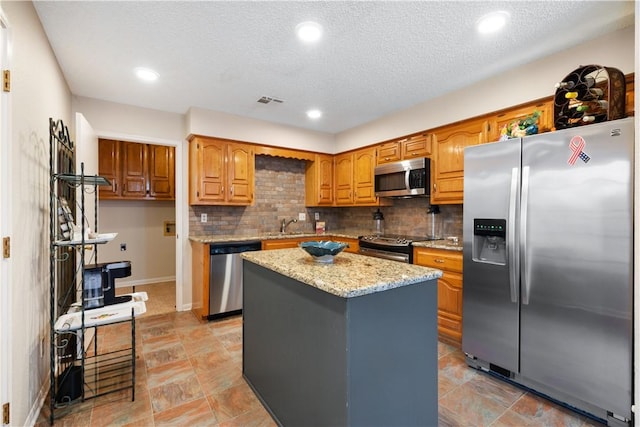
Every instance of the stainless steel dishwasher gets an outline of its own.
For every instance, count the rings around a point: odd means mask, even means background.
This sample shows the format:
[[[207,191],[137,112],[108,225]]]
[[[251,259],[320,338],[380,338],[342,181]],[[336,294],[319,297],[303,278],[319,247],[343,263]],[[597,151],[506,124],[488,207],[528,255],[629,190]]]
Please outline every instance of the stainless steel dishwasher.
[[[242,261],[240,253],[248,251],[256,251],[261,249],[261,245],[260,241],[244,241],[240,242],[232,242],[216,243],[210,244],[210,255],[209,310],[208,318],[211,319],[228,315],[240,313],[242,309]]]

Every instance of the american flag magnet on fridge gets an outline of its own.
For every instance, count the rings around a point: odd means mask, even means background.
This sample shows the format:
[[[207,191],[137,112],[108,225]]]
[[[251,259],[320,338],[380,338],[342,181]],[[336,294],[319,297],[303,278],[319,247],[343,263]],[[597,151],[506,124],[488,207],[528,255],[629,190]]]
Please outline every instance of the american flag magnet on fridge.
[[[567,162],[569,165],[573,166],[579,157],[585,164],[591,159],[583,150],[586,144],[585,140],[580,136],[574,136],[570,141],[569,145],[569,149],[572,153]]]

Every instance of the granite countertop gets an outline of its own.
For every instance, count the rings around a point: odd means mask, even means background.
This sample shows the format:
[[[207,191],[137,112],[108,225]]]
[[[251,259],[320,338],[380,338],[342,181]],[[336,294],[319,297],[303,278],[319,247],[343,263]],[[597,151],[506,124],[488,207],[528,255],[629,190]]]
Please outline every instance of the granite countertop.
[[[303,237],[317,237],[317,240],[326,240],[330,237],[340,237],[344,238],[357,239],[362,235],[370,233],[360,230],[337,230],[328,232],[323,235],[318,235],[314,232],[288,232],[284,233],[276,232],[272,232],[256,234],[242,235],[233,234],[231,235],[215,235],[193,236],[189,236],[189,240],[201,243],[217,243],[232,242],[255,241],[298,238]]]
[[[463,248],[462,239],[457,239],[457,241],[450,239],[444,239],[442,240],[425,241],[413,242],[412,246],[416,247],[438,249],[463,252]]]
[[[189,240],[205,244],[212,243],[242,242],[299,238],[302,237],[313,237],[317,240],[326,240],[334,237],[338,237],[353,239],[357,239],[361,236],[371,234],[371,232],[367,230],[346,229],[327,232],[322,235],[318,235],[312,232],[288,232],[284,233],[274,232],[255,234],[240,235],[236,234],[224,235],[215,235],[189,236]],[[419,247],[457,251],[462,252],[463,248],[462,239],[455,240],[448,238],[447,239],[430,241],[418,241],[413,243],[413,247]]]
[[[326,264],[316,263],[310,255],[300,248],[245,252],[241,254],[244,259],[321,290],[340,297],[349,298],[370,294],[438,278],[442,276],[442,271],[436,269],[344,252],[335,257],[333,263]]]

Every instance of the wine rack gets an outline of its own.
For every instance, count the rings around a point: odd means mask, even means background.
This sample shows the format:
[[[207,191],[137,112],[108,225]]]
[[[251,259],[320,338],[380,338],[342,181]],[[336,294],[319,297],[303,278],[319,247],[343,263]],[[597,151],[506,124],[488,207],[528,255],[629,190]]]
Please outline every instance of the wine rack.
[[[625,76],[621,71],[615,68],[596,65],[581,66],[566,76],[556,87],[554,106],[554,125],[557,130],[623,118],[625,117]]]

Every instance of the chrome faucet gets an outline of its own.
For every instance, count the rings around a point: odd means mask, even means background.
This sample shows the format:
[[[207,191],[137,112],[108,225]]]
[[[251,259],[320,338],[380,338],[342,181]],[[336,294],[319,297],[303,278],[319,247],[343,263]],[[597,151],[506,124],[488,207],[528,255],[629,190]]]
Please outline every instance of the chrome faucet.
[[[282,219],[280,231],[282,233],[286,232],[285,231],[287,226],[292,223],[296,223],[297,221],[297,219],[292,219],[287,222],[285,219]]]

